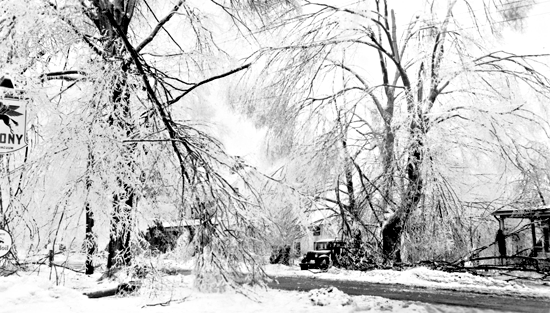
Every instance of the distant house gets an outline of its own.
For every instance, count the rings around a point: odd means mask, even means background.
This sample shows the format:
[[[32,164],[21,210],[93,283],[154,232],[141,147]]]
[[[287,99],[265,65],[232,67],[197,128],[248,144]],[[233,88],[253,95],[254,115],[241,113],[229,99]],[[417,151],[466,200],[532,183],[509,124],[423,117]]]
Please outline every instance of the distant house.
[[[149,249],[163,253],[172,250],[180,239],[190,242],[194,237],[200,222],[201,214],[211,208],[212,203],[197,202],[196,207],[187,206],[183,207],[176,207],[171,203],[156,203],[155,210],[142,210],[137,222],[139,230],[143,239],[149,244]]]
[[[185,234],[189,237],[185,239],[190,242],[195,234],[195,230],[200,221],[191,219],[189,220],[182,220],[178,222],[165,222],[157,220],[150,226],[147,229],[143,234],[144,239],[150,244],[149,248],[153,250],[165,253],[175,248],[179,238]]]
[[[297,255],[305,254],[309,250],[313,250],[314,248],[313,244],[316,241],[324,239],[333,239],[338,237],[338,230],[336,225],[334,225],[334,220],[330,217],[322,217],[311,222],[307,228],[307,231],[305,235],[294,243],[294,250]]]

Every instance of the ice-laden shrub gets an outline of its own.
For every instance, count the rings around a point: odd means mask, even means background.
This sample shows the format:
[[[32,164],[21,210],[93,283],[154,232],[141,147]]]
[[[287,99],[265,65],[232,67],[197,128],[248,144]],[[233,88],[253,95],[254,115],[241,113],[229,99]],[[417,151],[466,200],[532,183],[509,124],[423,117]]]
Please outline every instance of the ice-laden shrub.
[[[217,242],[203,248],[203,252],[197,256],[194,272],[195,276],[194,288],[202,292],[224,292],[229,289],[236,288],[246,285],[252,285],[256,284],[263,285],[267,276],[261,267],[261,263],[251,255],[246,256],[234,250],[241,250],[237,246],[229,245],[224,247],[222,241]]]
[[[259,227],[257,227],[258,218],[251,218],[249,209],[239,204],[232,206],[227,206],[231,199],[217,199],[204,214],[200,215],[199,221],[193,241],[196,262],[194,271],[195,279],[195,288],[203,292],[223,292],[228,289],[257,284],[264,285],[267,277],[262,267],[264,263],[264,256],[268,250],[265,246],[265,241]]]
[[[363,249],[359,250],[351,251],[344,248],[342,253],[339,257],[337,266],[349,270],[354,270],[365,271],[370,270],[379,267],[374,258],[370,257],[368,251]]]
[[[381,262],[381,257],[379,251],[367,242],[363,240],[360,235],[348,241],[341,251],[340,255],[337,256],[336,266],[350,270],[370,270],[377,267]]]

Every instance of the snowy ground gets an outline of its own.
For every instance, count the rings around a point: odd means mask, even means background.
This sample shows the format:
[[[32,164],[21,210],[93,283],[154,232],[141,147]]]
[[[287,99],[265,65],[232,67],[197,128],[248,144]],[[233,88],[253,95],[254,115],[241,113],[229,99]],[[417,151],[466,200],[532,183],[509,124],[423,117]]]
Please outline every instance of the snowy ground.
[[[125,297],[112,297],[96,299],[89,299],[82,293],[114,286],[118,282],[97,282],[98,276],[90,277],[70,271],[58,269],[57,273],[46,266],[42,266],[31,271],[0,278],[0,313],[9,313],[54,312],[58,313],[117,312],[121,313],[128,312],[195,312],[199,313],[214,312],[230,313],[235,312],[278,312],[413,312],[492,312],[487,310],[464,309],[446,306],[424,304],[415,302],[388,300],[380,297],[362,296],[349,296],[336,289],[331,290],[319,289],[306,293],[255,288],[222,294],[208,294],[198,292],[192,289],[193,276],[176,275],[166,276],[156,275],[146,280],[138,293]],[[315,274],[309,271],[299,271],[296,267],[276,266],[267,266],[267,273],[288,276],[315,276],[321,278],[345,280],[356,280],[383,283],[391,283],[479,292],[523,294],[533,296],[550,298],[550,287],[531,287],[516,283],[509,283],[496,279],[479,277],[466,274],[454,274],[420,268],[403,271],[383,271],[357,272],[332,269],[328,272]],[[179,265],[164,263],[165,266],[175,269],[190,268],[190,264]]]
[[[56,286],[46,279],[33,275],[23,277],[10,277],[0,279],[0,293],[3,304],[0,308],[0,312],[26,313],[43,312],[70,313],[101,312],[204,312],[353,312],[358,310],[375,312],[383,310],[393,312],[428,312],[425,307],[417,304],[386,300],[378,297],[353,297],[354,303],[343,306],[336,300],[324,306],[315,306],[309,298],[307,293],[255,289],[247,291],[247,296],[237,293],[215,294],[203,294],[190,290],[190,276],[173,278],[171,287],[166,281],[164,288],[175,287],[171,292],[167,290],[143,290],[139,296],[123,297],[113,297],[97,299],[88,299],[80,291],[64,286]]]

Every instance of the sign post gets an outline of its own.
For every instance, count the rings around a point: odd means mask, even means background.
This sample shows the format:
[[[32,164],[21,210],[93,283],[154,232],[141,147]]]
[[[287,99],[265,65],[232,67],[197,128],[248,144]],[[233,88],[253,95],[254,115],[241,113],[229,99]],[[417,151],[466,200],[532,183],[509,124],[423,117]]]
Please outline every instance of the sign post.
[[[0,77],[0,157],[4,154],[12,153],[21,149],[27,146],[26,125],[27,116],[26,113],[28,99],[23,90],[15,89],[12,81],[8,78]],[[3,230],[5,218],[4,217],[5,213],[0,206],[0,259],[8,254],[11,249],[13,244],[13,240],[11,236],[7,231]]]
[[[11,236],[7,231],[0,229],[0,258],[1,258],[8,254],[12,247],[13,243],[12,237]]]

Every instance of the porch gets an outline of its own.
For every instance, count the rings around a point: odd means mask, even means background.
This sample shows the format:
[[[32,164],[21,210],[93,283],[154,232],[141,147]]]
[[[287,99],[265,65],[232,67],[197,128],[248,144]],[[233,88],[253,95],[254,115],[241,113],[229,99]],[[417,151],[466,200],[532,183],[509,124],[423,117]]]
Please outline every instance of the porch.
[[[499,257],[517,256],[519,252],[525,252],[526,256],[541,259],[550,259],[550,206],[527,209],[512,209],[508,208],[495,211],[492,215],[499,221],[499,229],[496,236]],[[527,236],[529,244],[525,247],[513,247],[509,250],[510,244],[505,240],[512,235],[519,235],[520,231],[524,229],[528,232]],[[516,220],[518,225],[524,226],[512,234],[507,233],[506,224],[506,220]],[[508,253],[514,248],[516,253]]]

